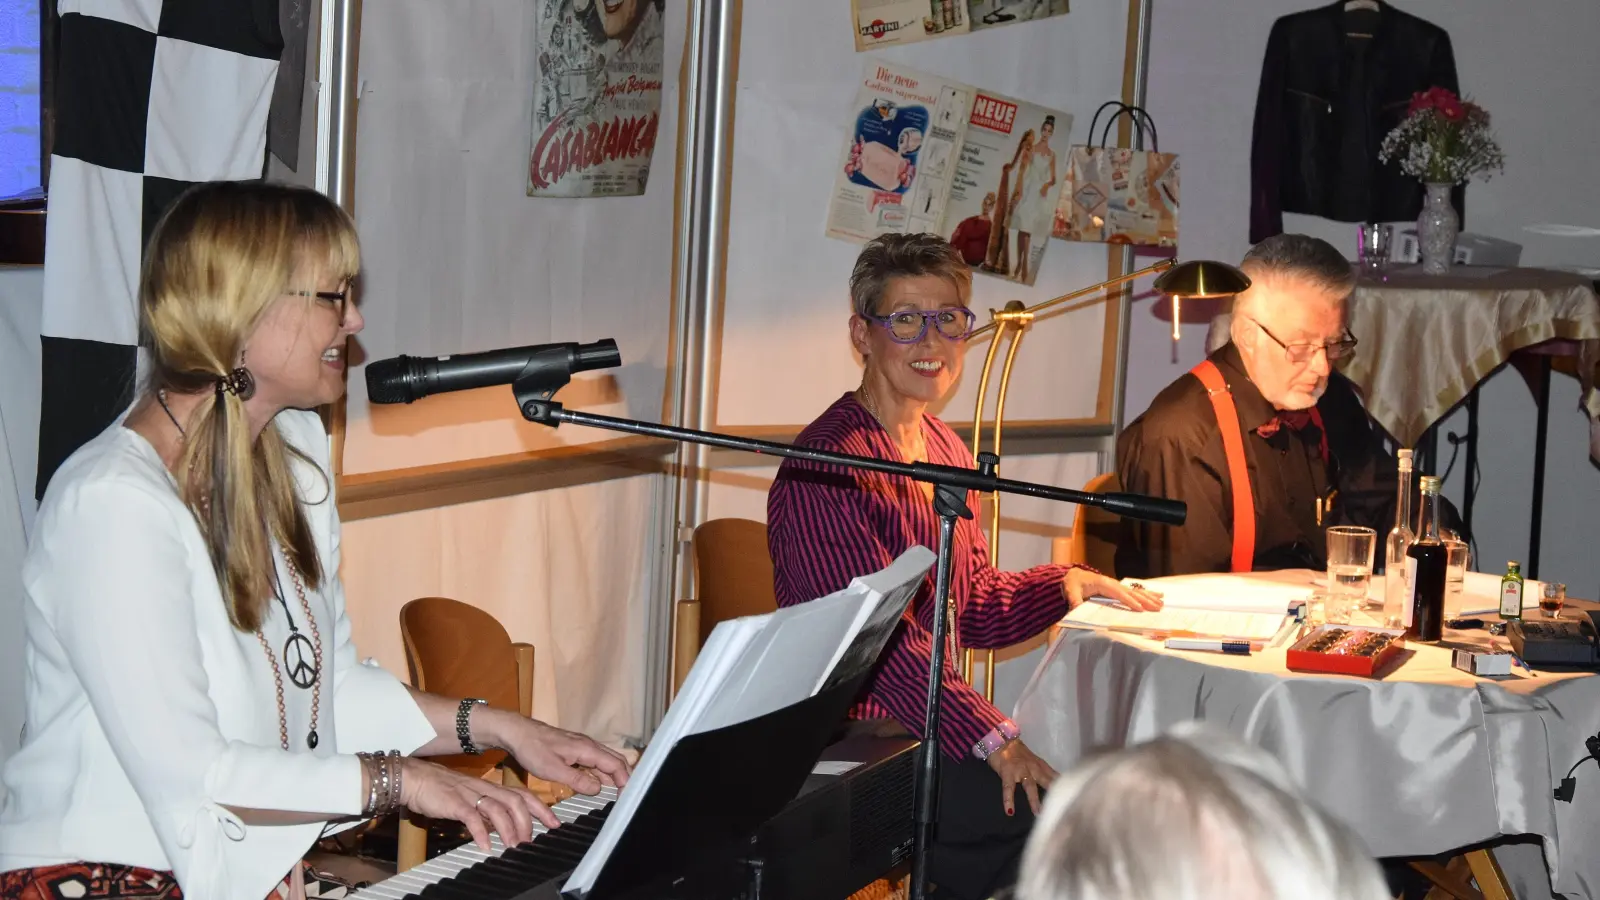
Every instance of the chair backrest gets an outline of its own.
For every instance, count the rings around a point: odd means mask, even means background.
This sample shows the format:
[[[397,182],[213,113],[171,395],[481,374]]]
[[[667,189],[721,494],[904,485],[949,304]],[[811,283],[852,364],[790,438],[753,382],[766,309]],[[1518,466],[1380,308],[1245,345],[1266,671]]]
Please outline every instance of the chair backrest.
[[[502,625],[490,614],[471,605],[444,597],[426,597],[407,602],[400,612],[401,632],[414,688],[450,697],[474,697],[484,699],[493,707],[519,712],[517,663],[511,640]]]
[[[767,541],[767,527],[764,523],[746,519],[725,518],[707,521],[696,528],[692,540],[696,570],[696,592],[700,607],[700,643],[704,642],[718,622],[737,617],[771,612],[777,609],[774,585],[774,573]]]
[[[1071,561],[1089,566],[1110,577],[1118,577],[1115,570],[1115,555],[1121,527],[1120,518],[1097,507],[1079,505],[1076,511],[1071,539],[1072,545]],[[1095,476],[1086,483],[1083,490],[1090,493],[1104,493],[1122,490],[1119,477],[1114,471]]]

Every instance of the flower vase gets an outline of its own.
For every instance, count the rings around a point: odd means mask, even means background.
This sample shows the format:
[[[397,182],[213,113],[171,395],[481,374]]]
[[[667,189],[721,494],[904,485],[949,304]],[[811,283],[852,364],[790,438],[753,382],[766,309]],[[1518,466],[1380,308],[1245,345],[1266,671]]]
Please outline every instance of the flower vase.
[[[1452,183],[1426,183],[1426,199],[1417,223],[1418,244],[1424,273],[1434,275],[1448,274],[1453,262],[1455,247],[1459,231],[1459,220],[1451,199]]]

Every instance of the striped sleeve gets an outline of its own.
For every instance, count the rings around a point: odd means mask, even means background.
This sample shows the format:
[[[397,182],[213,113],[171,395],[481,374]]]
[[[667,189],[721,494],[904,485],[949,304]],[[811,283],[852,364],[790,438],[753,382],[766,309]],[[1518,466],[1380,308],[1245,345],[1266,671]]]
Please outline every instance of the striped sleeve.
[[[1066,614],[1068,605],[1063,580],[1073,566],[1049,564],[1039,566],[1020,572],[1002,572],[988,563],[988,551],[980,532],[979,543],[970,557],[971,568],[969,596],[961,614],[960,628],[962,645],[981,649],[1006,647],[1028,639],[1047,629]]]
[[[847,586],[852,578],[882,569],[892,561],[892,554],[879,538],[869,504],[871,488],[845,473],[788,461],[781,468],[768,499],[769,544],[775,571],[775,587],[779,604],[789,606],[826,595]],[[932,643],[930,630],[912,617],[909,609],[869,682],[868,694],[913,734],[922,734]],[[952,759],[962,759],[983,736],[1006,718],[960,677],[954,658],[947,653],[942,680],[944,686],[939,731],[943,752]],[[914,607],[930,606],[931,578],[915,598]]]

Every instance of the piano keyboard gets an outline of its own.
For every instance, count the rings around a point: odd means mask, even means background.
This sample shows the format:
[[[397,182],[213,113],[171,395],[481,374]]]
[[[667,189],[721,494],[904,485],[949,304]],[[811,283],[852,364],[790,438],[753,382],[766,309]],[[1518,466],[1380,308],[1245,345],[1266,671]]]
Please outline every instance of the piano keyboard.
[[[470,842],[409,870],[350,895],[349,900],[435,900],[512,900],[536,888],[551,886],[559,890],[597,835],[617,794],[616,788],[607,786],[596,796],[574,795],[551,808],[563,826],[553,832],[535,821],[533,841],[508,849],[496,834],[491,834],[491,849],[486,853]]]

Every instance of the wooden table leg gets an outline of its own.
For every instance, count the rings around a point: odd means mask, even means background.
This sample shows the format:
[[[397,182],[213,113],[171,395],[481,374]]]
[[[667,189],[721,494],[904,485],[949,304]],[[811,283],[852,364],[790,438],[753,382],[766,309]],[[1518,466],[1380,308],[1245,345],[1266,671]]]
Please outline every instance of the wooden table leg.
[[[1463,878],[1449,871],[1445,866],[1429,861],[1414,861],[1409,864],[1436,886],[1426,894],[1426,900],[1486,900],[1484,894],[1475,889]]]
[[[1481,848],[1466,852],[1465,858],[1480,889],[1486,900],[1516,900],[1507,882],[1503,872],[1489,849]]]

